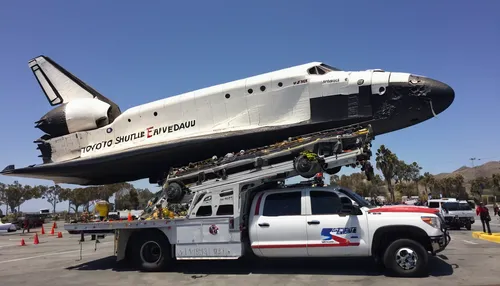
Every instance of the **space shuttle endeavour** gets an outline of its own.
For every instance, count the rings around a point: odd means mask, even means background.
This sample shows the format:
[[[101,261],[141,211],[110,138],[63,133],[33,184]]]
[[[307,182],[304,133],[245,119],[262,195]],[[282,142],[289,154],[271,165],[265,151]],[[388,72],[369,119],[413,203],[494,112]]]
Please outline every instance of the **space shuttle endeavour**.
[[[447,84],[426,77],[399,72],[390,72],[377,69],[358,71],[345,71],[320,62],[312,62],[193,91],[137,106],[124,111],[120,110],[119,106],[79,79],[48,57],[40,56],[30,60],[29,65],[48,101],[54,108],[36,122],[36,127],[45,133],[36,141],[43,163],[16,169],[12,164],[2,171],[3,175],[44,179],[60,183],[87,185],[104,184],[149,178],[154,183],[165,170],[226,153],[276,143],[290,137],[360,123],[370,123],[376,136],[420,123],[442,112],[450,106],[454,99],[454,91]]]

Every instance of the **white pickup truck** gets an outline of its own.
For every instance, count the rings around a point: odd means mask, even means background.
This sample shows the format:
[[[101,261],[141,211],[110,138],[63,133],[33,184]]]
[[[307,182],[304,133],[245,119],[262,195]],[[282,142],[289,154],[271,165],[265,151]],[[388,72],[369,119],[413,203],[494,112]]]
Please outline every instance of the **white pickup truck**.
[[[463,200],[459,201],[454,198],[442,198],[440,199],[431,199],[428,204],[429,208],[433,208],[439,211],[442,215],[447,226],[451,228],[459,228],[464,227],[468,230],[471,230],[471,226],[475,221],[475,211],[471,207],[467,201]]]
[[[118,261],[127,259],[143,270],[155,271],[169,266],[177,260],[236,259],[244,258],[313,257],[372,257],[398,276],[418,276],[426,274],[429,253],[434,254],[443,250],[449,243],[450,237],[437,210],[419,206],[394,206],[374,207],[354,192],[342,187],[314,187],[309,183],[284,186],[284,179],[296,175],[288,162],[234,175],[224,180],[217,180],[192,187],[191,191],[195,194],[192,198],[185,218],[69,224],[65,225],[65,229],[74,233],[91,234],[115,233],[115,253]],[[353,151],[325,161],[327,167],[344,166],[355,163],[360,152]]]

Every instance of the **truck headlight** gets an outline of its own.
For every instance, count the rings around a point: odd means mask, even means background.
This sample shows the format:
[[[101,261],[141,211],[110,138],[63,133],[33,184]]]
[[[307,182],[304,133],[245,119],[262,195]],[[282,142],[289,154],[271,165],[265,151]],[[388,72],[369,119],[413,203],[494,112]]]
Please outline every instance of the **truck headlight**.
[[[440,221],[438,217],[424,216],[421,217],[421,218],[423,222],[424,222],[435,228],[440,229]]]

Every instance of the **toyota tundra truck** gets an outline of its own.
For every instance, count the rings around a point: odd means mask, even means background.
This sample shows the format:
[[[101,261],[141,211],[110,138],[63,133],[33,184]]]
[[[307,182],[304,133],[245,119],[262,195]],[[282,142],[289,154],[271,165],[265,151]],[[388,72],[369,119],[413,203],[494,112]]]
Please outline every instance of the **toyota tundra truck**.
[[[444,250],[451,240],[442,217],[436,209],[425,207],[402,205],[376,207],[351,190],[340,186],[319,187],[308,181],[302,183],[287,185],[285,180],[299,174],[289,161],[281,164],[262,167],[230,176],[224,179],[210,181],[190,187],[189,207],[184,217],[123,221],[67,224],[64,229],[83,235],[102,235],[113,234],[115,239],[114,253],[118,260],[129,260],[142,270],[155,271],[171,266],[177,260],[250,259],[274,258],[337,257],[370,257],[397,276],[408,277],[426,275],[429,256]],[[322,163],[326,169],[355,164],[359,159],[361,150],[353,150],[343,154],[325,159]],[[166,206],[164,198],[154,198],[155,204]]]

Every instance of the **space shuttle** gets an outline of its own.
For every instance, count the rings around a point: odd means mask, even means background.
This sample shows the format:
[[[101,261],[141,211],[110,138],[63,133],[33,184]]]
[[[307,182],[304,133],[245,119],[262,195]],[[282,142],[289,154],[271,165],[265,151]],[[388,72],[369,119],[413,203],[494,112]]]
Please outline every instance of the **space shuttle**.
[[[321,62],[312,62],[184,93],[141,105],[122,111],[118,105],[69,72],[50,58],[42,55],[29,61],[29,66],[53,109],[36,121],[35,127],[46,133],[35,141],[41,153],[42,163],[16,169],[14,165],[7,166],[0,174],[9,176],[45,179],[59,183],[94,185],[131,181],[148,178],[150,182],[157,182],[164,172],[172,167],[178,167],[214,156],[275,143],[291,137],[354,124],[370,123],[376,136],[406,128],[427,120],[446,110],[454,100],[454,90],[446,84],[428,77],[401,72],[392,72],[376,69],[357,71],[345,71]]]

